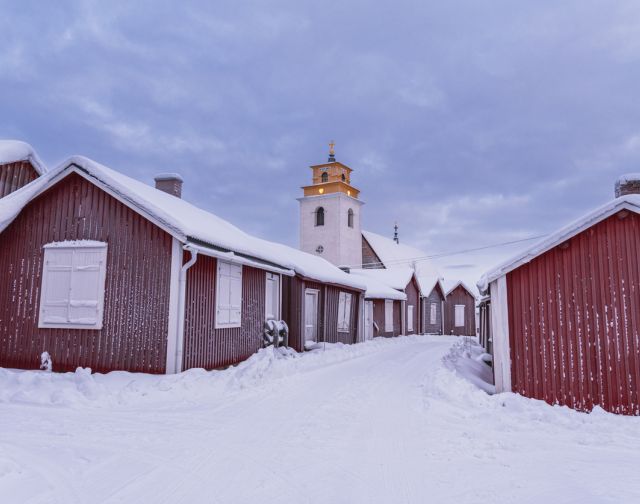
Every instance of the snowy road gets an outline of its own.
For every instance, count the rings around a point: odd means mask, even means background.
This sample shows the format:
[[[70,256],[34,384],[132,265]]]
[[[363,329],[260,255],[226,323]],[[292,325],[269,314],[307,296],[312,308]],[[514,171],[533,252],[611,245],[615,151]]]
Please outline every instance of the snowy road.
[[[3,371],[0,375],[0,502],[46,503],[249,503],[264,502],[307,503],[536,502],[546,501],[557,503],[640,502],[640,420],[599,413],[584,415],[510,395],[490,397],[455,374],[442,362],[456,338],[411,337],[327,350],[293,358],[277,358],[269,351],[232,370],[217,373],[191,372],[178,377],[140,377],[123,373],[97,377],[79,373],[64,376]]]

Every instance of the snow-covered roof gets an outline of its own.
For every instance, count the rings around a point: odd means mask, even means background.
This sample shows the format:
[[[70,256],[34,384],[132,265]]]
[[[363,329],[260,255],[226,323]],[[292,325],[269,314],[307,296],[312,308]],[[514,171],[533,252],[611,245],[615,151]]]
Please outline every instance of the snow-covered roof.
[[[33,148],[28,144],[22,141],[14,140],[4,140],[0,139],[0,165],[10,163],[22,161],[29,161],[36,171],[41,175],[48,171],[45,165],[40,159]]]
[[[486,293],[491,282],[506,274],[565,241],[621,210],[625,209],[640,214],[640,194],[629,194],[612,200],[590,212],[537,242],[529,248],[510,258],[484,274],[476,284],[481,293]]]
[[[336,284],[364,291],[367,286],[322,258],[279,244],[251,236],[225,220],[184,200],[166,193],[84,157],[74,156],[26,186],[0,200],[0,233],[32,198],[74,169],[124,202],[186,244],[193,243],[198,246],[258,259],[293,271],[308,278],[322,282]]]
[[[358,276],[358,280],[363,282],[366,286],[365,299],[382,299],[399,300],[404,301],[408,297],[402,292],[394,288],[375,277],[367,274],[367,272],[374,271],[390,271],[388,270],[351,270],[351,273]]]
[[[378,234],[367,231],[362,231],[363,235],[383,264],[385,268],[389,269],[404,268],[411,268],[415,271],[417,283],[423,295],[428,296],[438,283],[444,292],[444,288],[442,284],[442,276],[434,264],[427,256],[424,252],[418,249],[401,243],[399,244],[393,240]]]
[[[449,294],[459,286],[463,287],[470,295],[477,299],[477,289],[473,288],[461,280],[455,281],[444,281],[445,291],[445,297],[449,296]]]
[[[394,289],[400,290],[404,290],[411,280],[414,272],[411,268],[405,267],[404,268],[398,267],[399,268],[387,269],[352,269],[350,270],[353,275],[366,276],[384,284]]]

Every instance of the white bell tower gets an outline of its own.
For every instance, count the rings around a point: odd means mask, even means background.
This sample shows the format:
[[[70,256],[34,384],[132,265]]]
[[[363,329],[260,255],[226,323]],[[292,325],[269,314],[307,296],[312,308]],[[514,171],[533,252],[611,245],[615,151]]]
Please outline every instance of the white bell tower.
[[[304,196],[297,199],[300,203],[300,250],[323,257],[337,266],[362,267],[361,207],[364,203],[358,199],[360,191],[351,185],[351,174],[353,169],[335,160],[334,142],[331,142],[328,163],[312,166],[312,184],[303,187]]]

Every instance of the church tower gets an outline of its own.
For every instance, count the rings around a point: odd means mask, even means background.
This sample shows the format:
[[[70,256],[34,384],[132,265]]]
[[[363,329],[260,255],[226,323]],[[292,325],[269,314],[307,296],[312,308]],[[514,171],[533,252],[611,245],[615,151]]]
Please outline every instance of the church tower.
[[[341,162],[336,161],[334,148],[335,144],[331,142],[328,163],[311,166],[312,174],[312,184],[302,187],[304,196],[298,199],[300,206],[300,250],[320,256],[338,266],[362,267],[361,209],[363,202],[359,200],[359,190],[351,185],[352,169]]]

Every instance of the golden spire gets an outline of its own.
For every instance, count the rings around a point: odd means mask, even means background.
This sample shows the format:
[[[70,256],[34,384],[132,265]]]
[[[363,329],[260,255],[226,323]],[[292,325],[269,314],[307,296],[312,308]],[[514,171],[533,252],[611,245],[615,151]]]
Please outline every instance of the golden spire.
[[[330,150],[329,152],[330,156],[334,156],[335,154],[335,142],[332,140],[329,144]]]

